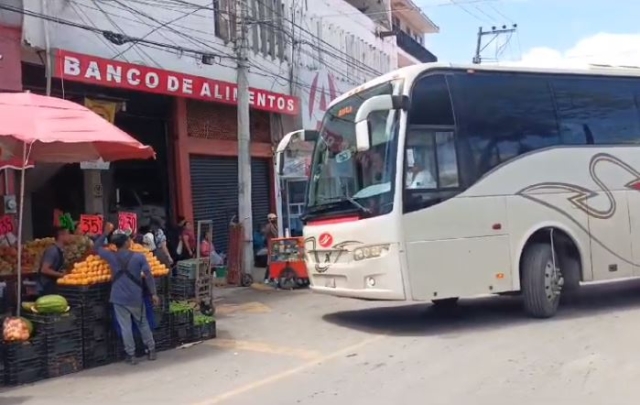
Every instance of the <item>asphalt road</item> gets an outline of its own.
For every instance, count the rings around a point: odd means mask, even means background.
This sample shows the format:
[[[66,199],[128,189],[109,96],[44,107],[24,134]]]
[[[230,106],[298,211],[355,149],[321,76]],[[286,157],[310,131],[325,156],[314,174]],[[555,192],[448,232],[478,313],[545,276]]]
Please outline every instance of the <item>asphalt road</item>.
[[[450,312],[439,312],[427,305],[384,304],[314,295],[306,291],[261,292],[249,289],[227,294],[219,307],[219,339],[186,348],[163,353],[156,363],[145,362],[135,367],[117,364],[1,392],[0,405],[126,405],[131,404],[178,405],[284,405],[303,404],[362,405],[425,403],[432,405],[449,404],[538,405],[544,401],[549,404],[635,404],[640,393],[640,282],[626,282],[612,285],[587,287],[577,296],[566,300],[558,317],[543,321],[527,319],[523,314],[518,299],[501,297],[462,301],[460,307]]]

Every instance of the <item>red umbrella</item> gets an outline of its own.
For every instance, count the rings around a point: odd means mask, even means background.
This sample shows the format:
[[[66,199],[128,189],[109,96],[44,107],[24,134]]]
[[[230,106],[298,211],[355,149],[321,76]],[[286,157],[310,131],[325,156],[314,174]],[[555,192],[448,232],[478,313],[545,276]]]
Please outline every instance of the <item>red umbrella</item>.
[[[102,159],[108,161],[131,159],[144,159],[155,157],[154,149],[139,142],[84,106],[62,99],[27,93],[0,93],[0,160],[18,158],[23,172],[20,185],[20,202],[24,201],[24,171],[31,162],[70,163]],[[21,258],[23,205],[20,203],[18,217],[18,258]],[[21,286],[21,260],[18,260],[18,285]],[[17,312],[19,316],[21,308],[21,294],[18,294]]]
[[[105,161],[129,159],[147,159],[155,156],[153,149],[142,144],[86,107],[67,100],[28,93],[0,93],[0,144],[4,156],[22,156],[24,146],[29,159],[38,162],[47,162],[70,163],[101,159]]]

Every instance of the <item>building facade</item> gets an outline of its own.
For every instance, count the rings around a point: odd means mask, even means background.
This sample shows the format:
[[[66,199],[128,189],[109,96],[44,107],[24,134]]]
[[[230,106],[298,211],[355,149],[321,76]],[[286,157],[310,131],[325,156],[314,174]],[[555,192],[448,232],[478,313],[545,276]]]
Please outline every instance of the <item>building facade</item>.
[[[411,0],[315,0],[300,3],[292,14],[300,21],[301,29],[295,32],[293,67],[295,78],[295,93],[301,101],[301,119],[300,126],[306,129],[317,129],[330,102],[343,93],[365,82],[394,69],[416,63],[434,62],[438,59],[425,47],[425,34],[438,33],[439,29]],[[298,218],[302,212],[306,187],[306,177],[313,145],[299,143],[291,145],[287,157],[288,171],[282,182],[281,191],[283,226],[295,234],[301,232],[301,224]]]
[[[11,91],[28,90],[34,92],[66,98],[99,110],[116,125],[144,143],[154,147],[158,159],[147,162],[113,162],[100,170],[96,165],[38,165],[27,174],[27,196],[24,201],[26,238],[44,236],[50,230],[52,212],[70,212],[74,218],[83,213],[101,213],[110,216],[122,210],[137,211],[140,223],[154,216],[170,220],[181,214],[189,219],[213,221],[214,240],[217,249],[225,251],[228,243],[228,226],[238,208],[237,129],[237,62],[236,46],[239,29],[234,1],[192,0],[188,2],[98,2],[87,0],[67,2],[11,0],[19,13],[4,10],[0,15],[3,33],[12,41],[0,41],[0,88]],[[273,140],[279,138],[285,127],[298,121],[300,105],[287,80],[290,69],[290,41],[286,39],[286,4],[278,1],[250,0],[248,4],[246,43],[249,69],[253,208],[254,228],[262,224],[275,205],[272,154]],[[270,22],[266,24],[251,24],[257,20]]]

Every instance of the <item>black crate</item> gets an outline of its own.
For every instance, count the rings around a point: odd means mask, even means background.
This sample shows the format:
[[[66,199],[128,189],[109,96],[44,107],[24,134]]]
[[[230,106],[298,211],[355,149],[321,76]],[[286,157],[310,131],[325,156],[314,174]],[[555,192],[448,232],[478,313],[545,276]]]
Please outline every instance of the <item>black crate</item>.
[[[108,364],[113,361],[112,351],[109,338],[104,340],[99,342],[85,342],[83,349],[83,368],[87,369]]]
[[[187,325],[193,325],[193,318],[194,316],[193,311],[186,311],[184,312],[170,313],[170,321],[172,326]]]
[[[28,342],[4,342],[2,352],[5,366],[9,366],[15,363],[26,362],[43,359],[46,355],[46,348],[44,336],[40,335],[34,335]]]
[[[154,331],[154,339],[157,352],[158,351],[163,351],[168,350],[174,347],[172,339],[172,335],[170,327],[168,325],[155,330]]]
[[[4,343],[3,350],[2,349],[4,360],[3,364],[4,384],[12,386],[31,383],[47,378],[46,361],[46,351],[44,338],[40,336],[34,336],[30,341],[19,343]]]
[[[194,325],[192,331],[192,337],[193,341],[199,341],[212,339],[216,337],[216,325],[215,321],[209,324],[201,325]]]
[[[78,372],[83,369],[83,362],[82,349],[75,351],[52,355],[53,354],[48,354],[46,363],[47,375],[50,378],[54,378]]]
[[[6,365],[4,372],[4,384],[8,386],[15,386],[25,384],[33,383],[47,378],[48,376],[45,362],[41,359],[39,360],[33,360],[12,364],[14,365]]]
[[[90,304],[108,302],[111,288],[111,284],[106,283],[104,284],[100,284],[88,286],[59,286],[58,293],[66,298],[69,304],[73,308],[83,306]]]
[[[171,280],[170,288],[171,294],[171,298],[175,300],[187,300],[195,298],[196,294],[196,280],[185,277],[179,276],[174,276]]]
[[[110,319],[111,317],[111,306],[108,301],[104,301],[100,302],[88,302],[80,306],[81,315],[83,319],[97,320]]]
[[[172,345],[177,347],[182,344],[192,342],[193,324],[186,324],[172,325],[171,334],[172,341]]]
[[[168,295],[170,290],[170,283],[169,276],[163,276],[161,277],[154,277],[154,279],[156,287],[156,291],[159,296],[164,295]]]
[[[58,335],[79,331],[82,325],[81,322],[81,311],[78,309],[73,309],[68,312],[63,314],[57,314],[45,315],[29,313],[24,314],[25,318],[29,319],[33,323],[35,332],[37,334],[44,334],[47,339],[54,339]]]

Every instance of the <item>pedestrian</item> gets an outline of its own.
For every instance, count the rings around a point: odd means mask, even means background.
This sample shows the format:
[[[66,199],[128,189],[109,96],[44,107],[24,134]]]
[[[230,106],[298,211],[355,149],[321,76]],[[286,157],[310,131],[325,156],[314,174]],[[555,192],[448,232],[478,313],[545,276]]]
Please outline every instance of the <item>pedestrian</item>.
[[[196,239],[191,222],[185,219],[180,225],[182,230],[177,252],[180,260],[187,260],[195,257],[197,245]]]
[[[65,275],[64,270],[64,257],[63,248],[70,237],[70,232],[66,228],[56,227],[54,230],[55,243],[46,249],[42,257],[38,268],[37,279],[37,291],[39,296],[55,294],[57,289],[57,280]]]
[[[151,250],[161,263],[169,269],[173,266],[173,260],[168,248],[167,237],[162,228],[162,224],[159,218],[155,217],[151,219],[149,233],[145,235],[145,240],[152,248]]]
[[[262,229],[262,232],[265,238],[267,249],[270,249],[269,243],[271,240],[278,237],[278,232],[277,217],[274,213],[269,213],[267,217],[267,222]],[[267,265],[265,275],[264,283],[267,284],[270,282],[270,266],[268,258],[267,260]],[[270,252],[267,252],[267,257],[270,257]]]
[[[148,358],[153,361],[157,358],[154,339],[150,326],[144,301],[144,282],[152,298],[153,304],[158,305],[159,301],[153,276],[147,261],[144,255],[130,251],[131,237],[125,233],[114,233],[111,241],[116,247],[116,252],[111,252],[104,247],[104,241],[113,229],[113,224],[107,223],[104,234],[96,241],[94,247],[98,255],[110,265],[112,276],[112,282],[110,299],[121,334],[125,350],[127,356],[126,361],[130,364],[136,364],[135,351],[135,343],[133,333],[134,322],[148,351]]]
[[[202,238],[200,246],[200,251],[201,257],[209,257],[210,261],[212,267],[220,266],[224,264],[224,260],[220,254],[218,254],[213,243],[213,238],[212,231],[213,230],[209,229]]]

